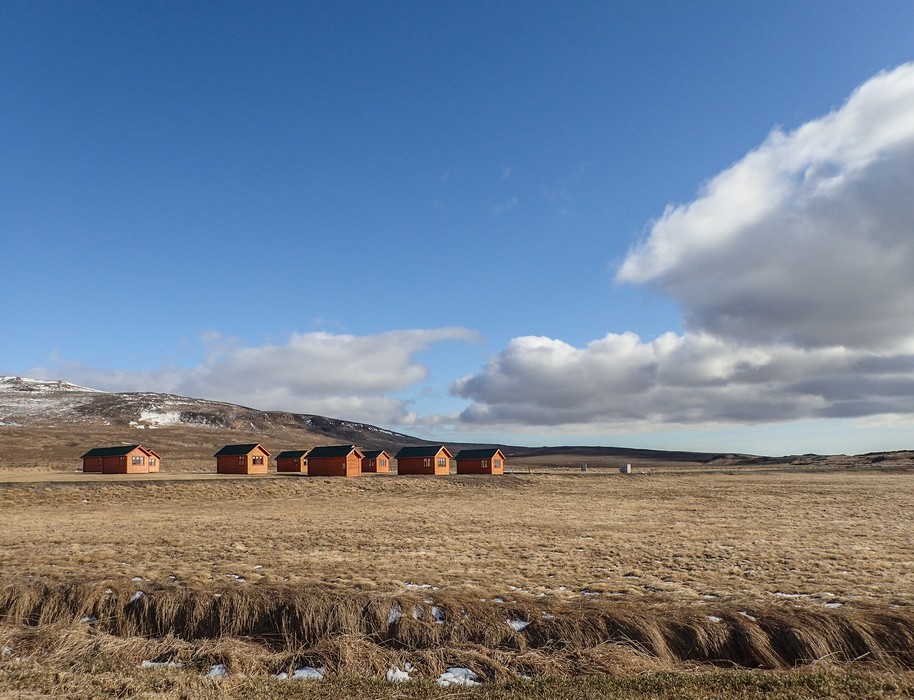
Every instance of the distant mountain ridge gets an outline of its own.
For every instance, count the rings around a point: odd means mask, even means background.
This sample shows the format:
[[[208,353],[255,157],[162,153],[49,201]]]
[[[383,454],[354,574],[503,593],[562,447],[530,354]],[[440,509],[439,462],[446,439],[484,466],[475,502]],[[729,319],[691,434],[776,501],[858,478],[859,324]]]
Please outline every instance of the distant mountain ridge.
[[[279,427],[302,427],[330,436],[340,433],[360,434],[364,432],[394,440],[421,441],[417,438],[360,422],[340,420],[317,415],[274,411],[263,411],[231,403],[152,392],[108,392],[80,386],[59,380],[38,380],[20,377],[2,376],[0,380],[0,425],[10,426],[44,424],[60,425],[93,423],[100,420],[107,425],[126,427],[141,430],[173,426],[187,426],[224,429],[249,429],[266,432]]]

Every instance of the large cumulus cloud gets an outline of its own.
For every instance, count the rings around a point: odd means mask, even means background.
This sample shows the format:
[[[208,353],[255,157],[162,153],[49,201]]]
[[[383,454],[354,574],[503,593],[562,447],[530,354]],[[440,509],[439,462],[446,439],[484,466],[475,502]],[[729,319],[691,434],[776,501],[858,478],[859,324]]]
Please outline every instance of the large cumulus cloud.
[[[626,258],[616,274],[620,282],[651,286],[676,299],[682,310],[684,331],[647,342],[630,333],[610,334],[579,349],[551,338],[517,337],[478,374],[456,382],[453,393],[473,401],[461,418],[468,423],[492,422],[529,425],[602,427],[639,424],[698,424],[771,421],[815,417],[914,413],[914,63],[867,80],[840,108],[787,134],[777,129],[758,148],[709,181],[692,203],[668,207]]]

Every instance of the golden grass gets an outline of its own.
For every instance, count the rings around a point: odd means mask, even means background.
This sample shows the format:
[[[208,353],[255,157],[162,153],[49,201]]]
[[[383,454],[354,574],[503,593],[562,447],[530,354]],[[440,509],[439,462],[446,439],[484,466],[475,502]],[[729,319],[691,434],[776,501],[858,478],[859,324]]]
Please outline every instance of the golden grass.
[[[353,590],[400,591],[407,582],[434,585],[451,592],[510,597],[542,595],[579,600],[584,590],[605,597],[703,603],[731,599],[743,604],[781,602],[819,606],[831,602],[912,603],[913,594],[914,544],[908,520],[914,509],[914,475],[859,473],[771,473],[736,474],[601,476],[596,475],[417,478],[378,476],[349,480],[288,476],[196,481],[160,481],[10,484],[0,488],[0,568],[4,580],[142,580],[167,583],[172,579],[195,585],[250,586],[257,583],[334,584]]]
[[[545,679],[596,674],[635,679],[707,665],[779,670],[807,667],[842,673],[848,668],[883,674],[904,674],[914,667],[914,551],[908,523],[914,500],[914,473],[842,473],[751,472],[634,475],[583,474],[440,478],[373,476],[355,480],[285,476],[184,479],[34,479],[0,483],[0,647],[7,645],[21,662],[0,659],[0,686],[41,691],[44,675],[37,670],[31,685],[19,675],[24,664],[43,664],[92,685],[109,681],[150,697],[209,697],[198,677],[213,663],[227,663],[234,676],[226,688],[257,688],[258,697],[287,697],[268,675],[305,664],[327,666],[339,690],[355,677],[378,678],[391,666],[411,663],[429,680],[451,665],[469,666],[508,697],[519,673]],[[181,659],[194,674],[172,674],[156,696],[136,669],[142,660]],[[576,697],[573,684],[539,689],[543,697]],[[717,698],[713,689],[700,684],[676,697]],[[394,697],[369,685],[352,692],[358,697]],[[809,697],[845,697],[848,685],[840,685]],[[633,685],[615,689],[618,697],[636,697]],[[522,632],[509,628],[509,619],[530,622]],[[872,697],[895,697],[866,686]]]

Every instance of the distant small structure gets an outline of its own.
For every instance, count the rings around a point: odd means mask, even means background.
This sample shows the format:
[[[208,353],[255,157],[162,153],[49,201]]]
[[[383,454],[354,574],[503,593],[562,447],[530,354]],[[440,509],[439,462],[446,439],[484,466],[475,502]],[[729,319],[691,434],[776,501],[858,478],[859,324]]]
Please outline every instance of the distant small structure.
[[[332,446],[315,447],[307,455],[309,476],[343,476],[354,477],[361,476],[362,468],[363,453],[353,445],[338,445]]]
[[[89,473],[121,473],[126,474],[158,472],[160,459],[157,453],[140,445],[134,445],[94,448],[82,455],[83,465],[83,471]]]
[[[480,449],[468,449],[460,450],[455,457],[457,474],[484,474],[499,475],[504,473],[505,456],[499,448],[482,448]]]
[[[444,445],[427,446],[405,447],[400,449],[396,455],[398,475],[450,475],[450,460],[454,457]]]
[[[632,465],[628,463],[627,463],[620,465],[619,472],[622,474],[631,474],[632,472]]]
[[[220,449],[214,456],[217,461],[217,473],[224,474],[264,474],[268,472],[270,453],[259,444],[249,444],[227,445]]]
[[[290,473],[302,473],[307,474],[308,470],[308,450],[285,450],[276,455],[277,472]]]
[[[587,463],[583,463],[580,468],[581,472],[587,472],[588,470],[588,465]]]
[[[363,451],[362,468],[362,473],[388,473],[390,470],[390,464],[391,456],[384,450],[368,450]]]

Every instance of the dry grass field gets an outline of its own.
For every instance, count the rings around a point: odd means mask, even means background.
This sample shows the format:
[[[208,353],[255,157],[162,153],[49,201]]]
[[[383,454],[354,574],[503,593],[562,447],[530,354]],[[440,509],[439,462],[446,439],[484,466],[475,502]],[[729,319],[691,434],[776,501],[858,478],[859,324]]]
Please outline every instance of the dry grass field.
[[[914,473],[904,469],[829,471],[655,469],[628,477],[598,469],[583,473],[537,470],[503,477],[397,477],[379,475],[350,480],[281,475],[258,477],[122,477],[64,474],[7,475],[0,479],[0,687],[29,696],[272,697],[294,697],[443,697],[452,692],[430,682],[452,665],[475,670],[491,697],[914,697],[914,542],[909,533],[914,507]],[[305,665],[326,668],[326,683],[287,683],[270,676]],[[393,686],[377,680],[390,668],[410,664],[421,681]],[[143,660],[182,662],[185,670],[139,670]],[[232,674],[222,682],[202,678],[203,672],[221,662]],[[708,671],[733,667],[766,671]]]

